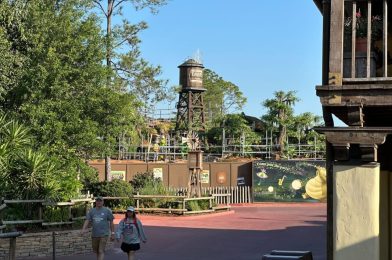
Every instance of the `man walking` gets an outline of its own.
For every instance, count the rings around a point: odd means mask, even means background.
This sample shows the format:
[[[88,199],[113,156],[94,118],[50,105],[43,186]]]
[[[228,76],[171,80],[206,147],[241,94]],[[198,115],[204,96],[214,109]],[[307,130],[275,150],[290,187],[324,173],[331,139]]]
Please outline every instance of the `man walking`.
[[[96,199],[96,204],[95,208],[93,208],[88,212],[82,230],[83,235],[88,232],[87,228],[90,222],[92,225],[92,248],[94,252],[97,256],[97,260],[103,260],[104,258],[105,248],[110,234],[110,239],[114,241],[114,226],[113,221],[114,217],[110,209],[103,206],[103,198],[99,195]]]

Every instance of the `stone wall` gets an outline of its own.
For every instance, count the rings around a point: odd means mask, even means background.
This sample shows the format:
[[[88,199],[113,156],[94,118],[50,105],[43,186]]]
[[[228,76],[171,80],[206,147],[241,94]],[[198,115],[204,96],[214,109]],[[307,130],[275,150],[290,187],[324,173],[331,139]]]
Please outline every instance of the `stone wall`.
[[[53,249],[52,232],[43,232],[39,233],[28,233],[16,238],[16,257],[19,259],[27,259],[31,257],[51,257],[53,253]],[[71,230],[67,231],[58,231],[56,235],[56,256],[83,254],[90,253],[92,252],[91,243],[91,231],[87,234],[82,235],[80,230]],[[9,243],[9,239],[0,239],[0,260],[8,260]],[[107,249],[113,248],[113,242],[108,241]]]

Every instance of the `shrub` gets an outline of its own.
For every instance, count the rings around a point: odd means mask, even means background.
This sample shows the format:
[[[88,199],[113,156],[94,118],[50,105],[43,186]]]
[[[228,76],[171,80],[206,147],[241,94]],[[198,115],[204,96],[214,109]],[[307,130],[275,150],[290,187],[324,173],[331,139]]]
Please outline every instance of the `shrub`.
[[[114,180],[112,181],[107,181],[90,183],[86,188],[88,190],[95,196],[112,197],[130,197],[133,193],[133,189],[131,185],[127,182],[122,180]],[[114,200],[106,200],[105,205],[115,210],[117,209],[121,209],[123,210],[130,205],[133,205],[133,200],[129,199],[116,199]]]
[[[208,210],[209,208],[209,200],[194,200],[192,201],[188,201],[186,205],[186,209],[189,211],[195,211]]]
[[[156,184],[161,183],[161,179],[157,178],[154,178],[153,172],[152,172],[148,171],[150,172],[139,173],[138,172],[130,182],[132,186],[135,193],[140,192],[144,187],[148,186],[152,187]]]

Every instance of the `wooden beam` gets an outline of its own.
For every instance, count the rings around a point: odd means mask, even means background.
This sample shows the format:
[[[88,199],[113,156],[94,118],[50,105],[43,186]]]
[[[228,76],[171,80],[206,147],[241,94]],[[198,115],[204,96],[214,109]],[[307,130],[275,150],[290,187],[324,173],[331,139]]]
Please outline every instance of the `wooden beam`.
[[[371,27],[372,9],[372,5],[370,0],[368,2],[368,7],[367,28],[367,36],[368,34],[367,41],[367,66],[366,77],[369,78],[370,78],[370,56],[371,48],[372,32]]]
[[[353,2],[352,5],[352,29],[351,48],[351,78],[355,78],[357,76],[355,75],[356,69],[356,26],[357,22],[356,11],[357,7],[356,6],[356,2]]]
[[[41,223],[44,221],[42,220],[22,220],[8,221],[4,221],[3,219],[2,224],[8,225],[21,224],[36,224]]]
[[[387,42],[388,34],[388,18],[387,20],[388,14],[388,7],[387,0],[384,0],[383,3],[383,46],[384,50],[383,64],[383,75],[384,77],[388,77],[387,69],[388,61],[388,46]]]
[[[42,204],[42,205],[47,206],[71,206],[76,204],[72,202],[45,202],[43,203]]]
[[[4,200],[3,202],[7,204],[13,204],[28,203],[42,203],[46,201],[44,200]]]
[[[69,225],[74,223],[73,221],[69,221],[67,222],[48,222],[42,223],[42,226],[48,226],[63,225]]]
[[[344,1],[340,0],[331,0],[331,13],[330,42],[329,73],[333,73],[337,78],[341,79],[343,74],[343,33],[344,11]],[[342,84],[341,80],[336,80],[333,85],[341,86]]]

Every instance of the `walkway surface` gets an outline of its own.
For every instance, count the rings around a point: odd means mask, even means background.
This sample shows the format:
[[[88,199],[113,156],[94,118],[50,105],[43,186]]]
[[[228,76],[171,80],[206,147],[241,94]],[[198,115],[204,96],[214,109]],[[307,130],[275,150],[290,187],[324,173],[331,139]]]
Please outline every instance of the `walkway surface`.
[[[326,260],[326,204],[316,203],[263,203],[265,204],[232,205],[232,211],[200,216],[179,216],[175,217],[165,216],[139,215],[144,225],[148,240],[147,244],[142,244],[142,248],[137,254],[137,260],[155,260],[159,259],[182,260],[243,260],[260,260],[262,256],[272,250],[311,250],[315,260]],[[114,249],[107,252],[105,260],[127,259],[125,254],[119,248],[117,244]],[[56,257],[56,260],[96,260],[93,254],[79,255],[68,257]],[[53,258],[34,258],[34,260],[48,260]]]

